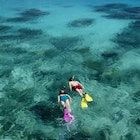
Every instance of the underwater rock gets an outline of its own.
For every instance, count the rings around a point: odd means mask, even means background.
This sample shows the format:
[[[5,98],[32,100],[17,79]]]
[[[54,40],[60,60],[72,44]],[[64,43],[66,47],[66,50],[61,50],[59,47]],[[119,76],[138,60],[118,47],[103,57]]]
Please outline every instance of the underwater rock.
[[[78,48],[74,49],[74,52],[76,52],[82,55],[84,55],[88,54],[89,56],[90,52],[90,48],[89,47],[86,47],[82,48]]]
[[[117,13],[119,9],[120,10],[123,9],[127,7],[128,7],[128,5],[120,3],[111,3],[109,4],[102,5],[100,6],[96,6],[94,7],[96,12],[100,12],[111,13],[116,11]]]
[[[132,98],[135,102],[139,102],[140,100],[140,90],[138,91],[134,93],[133,92],[133,97]]]
[[[118,53],[117,53],[113,51],[107,51],[105,52],[104,52],[100,55],[102,56],[106,59],[114,59],[112,60],[118,59]]]
[[[95,140],[110,140],[110,136],[112,133],[111,127],[109,126],[105,126],[102,128],[98,128],[98,129],[94,135],[95,135]]]
[[[76,45],[77,45],[77,44],[79,41],[80,40],[79,37],[60,37],[56,38],[51,38],[50,41],[58,50],[66,50],[70,49]]]
[[[15,54],[13,55],[18,55],[27,53],[27,51],[23,48],[13,46],[10,44],[3,44],[1,48],[0,46],[0,53],[12,55]]]
[[[21,16],[16,17],[12,18],[7,18],[7,20],[5,21],[10,22],[16,22],[16,23],[20,22],[24,22],[31,21],[45,15],[49,15],[49,12],[45,12],[38,9],[32,8],[34,9],[30,9],[20,13]]]
[[[108,18],[123,19],[140,19],[140,7],[129,7],[129,6],[125,4],[120,4],[122,3],[118,4],[112,3],[113,4],[108,4],[100,6],[96,6],[95,9],[96,12],[103,12],[108,14],[103,16],[104,17]]]
[[[5,41],[18,40],[19,38],[19,36],[14,34],[9,34],[5,35],[0,35],[0,41]]]
[[[45,133],[39,130],[38,131],[34,131],[30,134],[28,136],[28,140],[50,140]]]
[[[62,118],[62,113],[59,107],[60,106],[54,106],[50,103],[49,105],[48,102],[42,102],[44,101],[37,103],[35,106],[31,107],[30,111],[31,111],[43,121],[47,122],[51,122],[55,123],[54,120],[59,117],[61,116]]]
[[[32,20],[30,18],[23,16],[19,17],[9,18],[8,17],[6,21],[9,22],[16,22],[14,23],[22,22],[26,22]]]
[[[11,67],[7,66],[5,66],[1,69],[0,70],[0,75],[1,79],[3,77],[9,77],[9,76],[11,72]]]
[[[114,50],[110,51],[112,50],[108,51],[106,51],[101,54],[101,56],[104,60],[105,62],[106,60],[105,64],[106,62],[106,66],[110,66],[114,64],[115,62],[119,60],[119,53],[116,51],[112,51]]]
[[[83,61],[82,65],[83,63],[83,67],[85,67],[95,70],[102,72],[105,68],[104,67],[104,62],[102,61],[90,60],[87,60]]]
[[[123,79],[123,77],[126,77],[122,75],[124,74],[121,74],[119,71],[115,70],[107,69],[109,70],[104,71],[100,77],[100,82],[102,82],[106,84],[108,84],[113,87],[117,87],[121,82]]]
[[[140,7],[126,7],[128,8],[124,8],[123,10],[129,13],[140,14]]]
[[[91,25],[94,21],[94,19],[86,18],[84,19],[78,19],[73,21],[69,23],[68,24],[69,27],[85,27]]]
[[[128,27],[129,29],[133,31],[133,29],[135,33],[139,35],[140,27],[140,21],[138,20],[131,22]]]
[[[119,45],[119,46],[127,49],[140,48],[140,41],[139,37],[140,38],[139,34],[140,30],[140,22],[139,21],[133,22],[126,28],[120,33],[115,36],[114,39],[111,40],[113,41]]]
[[[140,126],[140,118],[137,118],[135,122],[136,124]]]
[[[127,133],[126,135],[122,136],[121,136],[120,140],[134,140],[134,137],[132,133]]]
[[[3,127],[1,128],[3,132],[4,133],[10,129],[12,127],[13,123],[9,121],[6,121],[6,119],[3,123]],[[2,123],[2,122],[1,121],[1,123]]]
[[[60,54],[58,50],[54,49],[48,49],[50,50],[45,50],[44,53],[44,57],[48,58],[52,58],[58,56]]]
[[[42,35],[43,33],[44,32],[40,29],[34,29],[26,28],[22,28],[17,31],[21,34],[19,36],[22,38],[34,37],[35,36]]]
[[[77,132],[76,134],[69,137],[69,140],[77,140],[78,137],[78,140],[88,140],[92,139],[91,136],[90,136],[84,132],[85,133],[81,132]]]
[[[132,19],[136,19],[134,20],[140,19],[140,15],[139,15],[132,13],[122,12],[118,12],[116,13],[112,13],[108,15],[106,15],[102,16],[108,18],[121,19],[129,19],[127,20]]]
[[[4,32],[12,28],[12,26],[2,25],[0,25],[0,32]]]
[[[34,9],[30,9],[25,11],[21,13],[20,14],[24,17],[32,18],[35,17],[39,17],[44,15],[48,15],[49,13],[50,12],[45,12],[38,9],[32,8]]]
[[[91,73],[89,75],[91,76],[92,75],[92,79],[93,78],[101,82],[101,76],[103,72],[104,72],[106,68],[106,63],[105,65],[104,61],[100,60],[84,60],[82,64],[84,68],[86,67],[87,68],[91,70],[92,70],[92,74]],[[91,78],[90,76],[89,78]]]
[[[115,41],[116,42],[120,44],[125,45],[125,46],[128,45],[132,47],[137,44],[137,39],[133,37],[132,32],[131,34],[128,30],[127,32],[122,32],[122,33],[117,35]]]
[[[9,99],[9,104],[6,106],[10,106],[11,104],[11,110],[13,106],[14,109],[17,104],[18,106],[18,103],[22,104],[24,107],[24,103],[25,104],[30,101],[30,104],[33,98],[33,95],[31,93],[35,92],[33,88],[29,88],[22,91],[21,91],[12,87],[14,86],[11,84],[8,85],[6,85],[3,90],[5,93],[5,99],[6,97],[8,101]]]

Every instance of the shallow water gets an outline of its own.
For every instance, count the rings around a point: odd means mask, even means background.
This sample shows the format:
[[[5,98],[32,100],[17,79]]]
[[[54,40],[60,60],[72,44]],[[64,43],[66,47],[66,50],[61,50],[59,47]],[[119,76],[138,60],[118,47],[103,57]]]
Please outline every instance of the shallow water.
[[[0,104],[1,108],[0,115],[0,139],[3,140],[83,140],[139,140],[140,134],[140,90],[139,86],[140,82],[140,16],[140,2],[136,0],[132,2],[131,0],[118,1],[104,0],[99,1],[93,0],[62,1],[58,0],[52,1],[48,0],[32,1],[2,0],[0,0],[2,6],[0,8],[0,78]],[[65,85],[73,100],[71,106],[75,121],[71,123],[65,123],[63,120],[63,112],[61,107],[57,102],[57,97],[59,90]],[[88,103],[89,108],[83,111],[80,106],[81,98],[76,92],[69,92],[68,83],[68,79],[75,74],[75,79],[79,81],[84,85],[85,89],[94,99],[93,103]]]

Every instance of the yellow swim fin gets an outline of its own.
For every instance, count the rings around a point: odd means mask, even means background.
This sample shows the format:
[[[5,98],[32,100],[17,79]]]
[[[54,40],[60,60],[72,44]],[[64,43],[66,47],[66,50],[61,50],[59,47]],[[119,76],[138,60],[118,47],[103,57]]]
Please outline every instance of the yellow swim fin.
[[[88,108],[88,106],[85,98],[82,98],[81,103],[82,110],[83,109]]]
[[[93,100],[93,98],[87,93],[85,93],[85,98],[87,102],[92,102]]]

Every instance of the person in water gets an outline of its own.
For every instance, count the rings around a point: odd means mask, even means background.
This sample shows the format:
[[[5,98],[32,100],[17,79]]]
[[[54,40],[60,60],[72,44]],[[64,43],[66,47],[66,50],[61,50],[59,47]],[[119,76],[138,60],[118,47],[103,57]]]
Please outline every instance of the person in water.
[[[70,78],[69,81],[69,87],[71,92],[73,90],[78,92],[81,97],[84,97],[85,93],[83,92],[84,86],[79,82],[74,80],[74,76]]]
[[[60,91],[58,95],[58,102],[59,104],[60,102],[64,109],[67,108],[69,112],[70,113],[71,113],[71,109],[70,104],[72,101],[72,99],[65,90],[60,90]]]

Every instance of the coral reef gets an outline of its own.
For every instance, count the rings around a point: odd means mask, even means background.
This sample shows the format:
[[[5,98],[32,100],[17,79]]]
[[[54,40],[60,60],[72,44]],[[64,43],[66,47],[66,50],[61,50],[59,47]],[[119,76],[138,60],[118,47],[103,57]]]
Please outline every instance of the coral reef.
[[[26,22],[32,20],[30,18],[21,16],[21,17],[7,18],[6,21],[8,22],[12,22],[17,23]]]
[[[116,43],[121,47],[123,47],[129,50],[135,48],[140,48],[140,39],[139,41],[140,35],[139,36],[140,26],[140,21],[136,20],[138,21],[131,22],[128,27],[122,30],[122,32],[117,34],[112,40]]]
[[[30,17],[28,18],[39,17],[44,15],[48,15],[49,13],[50,12],[45,12],[38,9],[32,8],[34,9],[30,9],[25,11],[21,13],[20,14],[24,17]]]
[[[1,33],[6,31],[12,28],[11,26],[4,25],[0,25],[0,31]]]
[[[86,18],[82,18],[84,19],[78,19],[73,21],[69,23],[68,24],[69,27],[85,27],[90,25],[93,24],[94,20],[95,19]]]
[[[21,15],[17,17],[15,17],[11,18],[13,17],[7,18],[7,20],[5,21],[10,22],[14,22],[18,23],[19,21],[19,23],[23,22],[27,22],[30,21],[35,20],[40,17],[47,15],[49,15],[49,12],[45,12],[38,9],[32,8],[34,9],[29,9],[23,12],[19,13]]]
[[[98,12],[102,12],[107,14],[105,15],[102,16],[108,18],[123,19],[133,19],[137,20],[135,19],[140,19],[140,7],[129,7],[128,5],[124,4],[111,3],[109,4],[102,5],[100,6],[96,6],[94,11]]]
[[[72,48],[73,46],[77,45],[77,44],[80,40],[80,38],[78,37],[58,37],[56,38],[51,38],[50,41],[58,50],[64,50],[62,51],[67,50],[68,50]]]
[[[120,3],[110,3],[108,4],[103,5],[99,6],[96,6],[94,7],[96,12],[102,12],[109,13],[118,12],[116,11],[121,10],[127,7],[128,7],[128,5]]]
[[[34,38],[32,37],[38,36],[43,34],[43,31],[39,29],[34,29],[26,28],[22,28],[18,30],[19,34],[19,36],[21,39],[25,38],[29,38],[27,39],[32,38]]]

